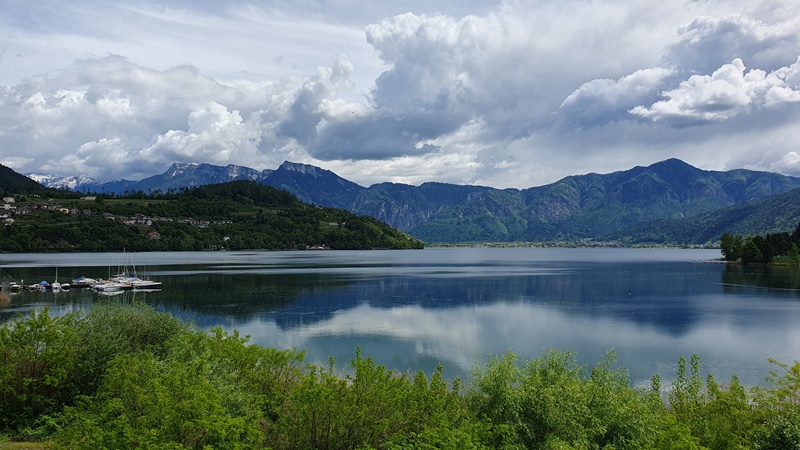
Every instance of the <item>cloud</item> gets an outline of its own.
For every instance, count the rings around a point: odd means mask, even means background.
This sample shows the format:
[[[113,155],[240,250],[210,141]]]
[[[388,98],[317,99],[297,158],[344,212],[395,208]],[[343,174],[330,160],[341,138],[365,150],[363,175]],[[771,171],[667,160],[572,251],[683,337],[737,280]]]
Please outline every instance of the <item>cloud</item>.
[[[234,156],[245,158],[256,154],[261,135],[259,124],[254,121],[244,121],[238,110],[230,111],[224,106],[215,102],[211,102],[203,108],[190,113],[188,117],[188,130],[171,130],[157,137],[156,142],[142,150],[141,157],[152,163],[169,164],[175,161],[206,161],[211,163],[224,165],[230,163]]]
[[[774,162],[770,165],[770,169],[775,171],[782,172],[786,172],[796,174],[800,174],[800,154],[794,151],[790,151],[790,152],[786,154],[777,161]]]
[[[363,3],[349,0],[252,3],[236,0],[224,3],[179,1],[165,5],[147,0],[134,4],[40,1],[0,10],[1,35],[0,86],[0,160],[23,172],[46,171],[68,175],[85,173],[98,178],[139,178],[161,172],[174,160],[273,168],[286,159],[322,166],[362,184],[389,180],[416,183],[438,181],[525,188],[577,173],[615,171],[676,156],[709,170],[737,167],[793,169],[780,160],[796,149],[798,55],[800,51],[800,5],[786,2],[705,2],[621,0],[543,2],[524,0],[457,2],[453,0]]]
[[[768,89],[774,87],[767,100],[755,103],[769,107],[785,102],[793,94],[774,85],[787,76],[781,72],[795,70],[786,66],[787,62],[793,61],[800,52],[800,7],[776,2],[764,2],[745,8],[738,13],[715,16],[701,15],[676,28],[677,40],[664,48],[656,64],[615,79],[595,79],[583,84],[563,100],[560,111],[568,122],[580,126],[596,126],[620,120],[644,118],[676,126],[692,125],[728,119],[750,109],[748,97],[761,95],[739,91],[745,87],[735,61],[747,61],[760,69],[749,72],[748,81],[750,88]],[[669,101],[658,101],[663,95]]]
[[[53,77],[37,77],[0,92],[0,123],[4,145],[27,148],[40,165],[32,169],[59,172],[74,171],[104,178],[146,176],[161,171],[173,161],[204,162],[223,164],[242,161],[257,166],[263,134],[270,139],[268,122],[284,115],[286,107],[303,84],[302,79],[258,83],[239,81],[225,84],[203,76],[194,67],[185,66],[159,71],[134,64],[117,55],[101,58],[79,61],[71,69]],[[279,164],[283,159],[277,153],[274,160],[267,158],[269,164]],[[267,143],[281,149],[280,139],[274,138]]]
[[[774,2],[763,2],[745,9],[742,13],[719,16],[701,16],[678,28],[679,42],[670,48],[664,57],[663,64],[676,66],[688,73],[709,73],[723,64],[739,58],[765,70],[772,71],[785,64],[787,54],[796,54],[800,43],[800,7],[788,3]]]
[[[681,83],[677,89],[667,91],[662,94],[667,100],[659,101],[648,107],[638,106],[630,110],[632,114],[647,118],[653,121],[677,126],[688,125],[696,125],[725,120],[756,109],[777,107],[784,103],[800,102],[800,56],[795,63],[790,66],[781,68],[768,74],[762,70],[752,70],[746,73],[744,63],[738,58],[731,63],[722,66],[709,76],[696,75]]]
[[[646,103],[651,103],[657,99],[659,90],[676,74],[674,69],[656,67],[640,70],[616,80],[606,79],[598,79],[585,83],[567,97],[561,105],[560,110],[569,120],[582,126],[591,126],[600,125],[619,120],[625,120],[630,118],[628,111],[633,107]]]

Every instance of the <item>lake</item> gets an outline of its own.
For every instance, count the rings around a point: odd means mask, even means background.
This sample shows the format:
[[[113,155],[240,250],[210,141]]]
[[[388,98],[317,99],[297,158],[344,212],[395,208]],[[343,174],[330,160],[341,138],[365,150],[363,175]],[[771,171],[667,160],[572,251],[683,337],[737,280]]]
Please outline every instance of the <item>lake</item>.
[[[341,366],[351,359],[357,346],[381,364],[400,371],[433,370],[441,361],[447,377],[466,377],[476,358],[502,354],[510,349],[527,360],[549,349],[576,350],[579,362],[594,366],[612,348],[636,385],[646,385],[655,373],[667,381],[674,379],[678,357],[699,354],[704,374],[710,372],[722,383],[735,373],[747,385],[763,384],[770,368],[768,357],[787,363],[800,359],[800,269],[787,267],[731,266],[713,261],[721,255],[716,250],[650,249],[430,248],[410,251],[185,252],[130,254],[140,273],[165,284],[160,292],[129,292],[109,299],[87,290],[14,293],[0,303],[0,322],[48,305],[56,315],[88,307],[99,301],[129,302],[138,299],[205,328],[217,325],[251,335],[253,343],[279,348],[297,348],[307,351],[307,361],[326,364],[331,355]],[[57,277],[62,282],[81,276],[104,277],[125,259],[119,254],[0,254],[1,281],[23,280],[28,284]]]

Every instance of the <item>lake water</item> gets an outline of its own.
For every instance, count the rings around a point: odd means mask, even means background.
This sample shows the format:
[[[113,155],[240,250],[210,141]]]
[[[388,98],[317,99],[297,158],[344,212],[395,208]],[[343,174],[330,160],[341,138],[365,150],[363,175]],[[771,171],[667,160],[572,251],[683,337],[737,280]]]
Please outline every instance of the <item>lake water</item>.
[[[413,251],[194,252],[180,253],[141,253],[132,256],[140,271],[166,286],[161,292],[131,292],[109,299],[84,289],[57,293],[22,292],[0,302],[0,322],[48,305],[57,315],[83,308],[99,301],[131,301],[133,297],[204,327],[217,325],[252,336],[252,342],[269,347],[306,349],[308,361],[326,363],[331,355],[342,365],[351,359],[357,346],[378,362],[394,369],[431,372],[440,361],[445,366],[445,375],[466,377],[476,357],[501,354],[510,349],[528,360],[548,349],[577,350],[579,362],[594,365],[612,348],[634,384],[645,385],[655,373],[667,381],[674,378],[678,357],[699,354],[704,374],[711,372],[723,383],[735,372],[746,385],[762,384],[771,367],[768,357],[790,364],[800,356],[800,269],[730,266],[712,261],[720,256],[716,250],[635,249],[442,248]],[[123,260],[120,254],[0,254],[3,281],[24,279],[28,285],[41,280],[53,281],[57,267],[60,282],[80,276],[104,277]]]

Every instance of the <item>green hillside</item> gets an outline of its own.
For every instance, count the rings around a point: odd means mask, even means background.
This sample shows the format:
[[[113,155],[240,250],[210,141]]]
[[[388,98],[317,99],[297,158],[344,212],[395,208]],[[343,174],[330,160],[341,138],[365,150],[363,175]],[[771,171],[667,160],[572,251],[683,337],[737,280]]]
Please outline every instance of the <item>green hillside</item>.
[[[5,226],[0,233],[0,252],[83,251],[114,251],[221,250],[258,249],[279,250],[317,248],[344,249],[398,249],[423,248],[423,243],[371,217],[356,215],[347,211],[307,205],[288,193],[248,181],[237,181],[218,185],[210,185],[163,195],[136,195],[128,197],[98,197],[94,200],[30,198],[17,202],[13,224]]]
[[[360,202],[348,209],[378,217],[428,242],[535,241],[561,241],[602,240],[614,236],[628,237],[624,230],[649,233],[648,241],[661,242],[659,235],[663,231],[650,229],[655,223],[680,225],[683,220],[785,192],[800,186],[800,180],[778,174],[743,170],[721,172],[700,170],[674,158],[648,166],[607,174],[590,174],[567,177],[549,185],[522,190],[509,189],[503,190],[471,186],[440,185],[433,195],[426,186],[376,190],[374,186],[368,190],[373,194],[367,201],[366,193],[361,193]],[[777,222],[768,226],[781,227],[782,223]]]
[[[48,189],[36,182],[16,172],[10,168],[1,164],[0,165],[0,193],[7,194],[26,194],[44,191]]]
[[[605,235],[602,239],[619,241],[630,244],[653,243],[703,244],[717,242],[723,233],[742,235],[763,235],[769,233],[793,231],[800,219],[800,189],[794,189],[789,191],[762,199],[734,205],[719,210],[681,219],[661,220],[645,222]]]

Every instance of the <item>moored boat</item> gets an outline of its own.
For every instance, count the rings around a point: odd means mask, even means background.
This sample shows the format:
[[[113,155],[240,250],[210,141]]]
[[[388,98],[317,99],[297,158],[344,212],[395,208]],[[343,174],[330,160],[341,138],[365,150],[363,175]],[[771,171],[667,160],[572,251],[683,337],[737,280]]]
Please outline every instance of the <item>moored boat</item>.
[[[115,292],[133,288],[128,284],[110,280],[98,280],[92,287],[95,292]]]
[[[98,281],[92,278],[87,278],[82,276],[72,280],[71,287],[80,288],[90,288],[94,286]]]
[[[12,282],[9,286],[9,291],[12,292],[19,292],[23,290],[24,288],[24,280],[21,280],[19,284],[15,282]]]
[[[48,282],[43,280],[37,284],[31,286],[32,290],[36,290],[44,292],[45,291],[51,287],[49,283]]]

